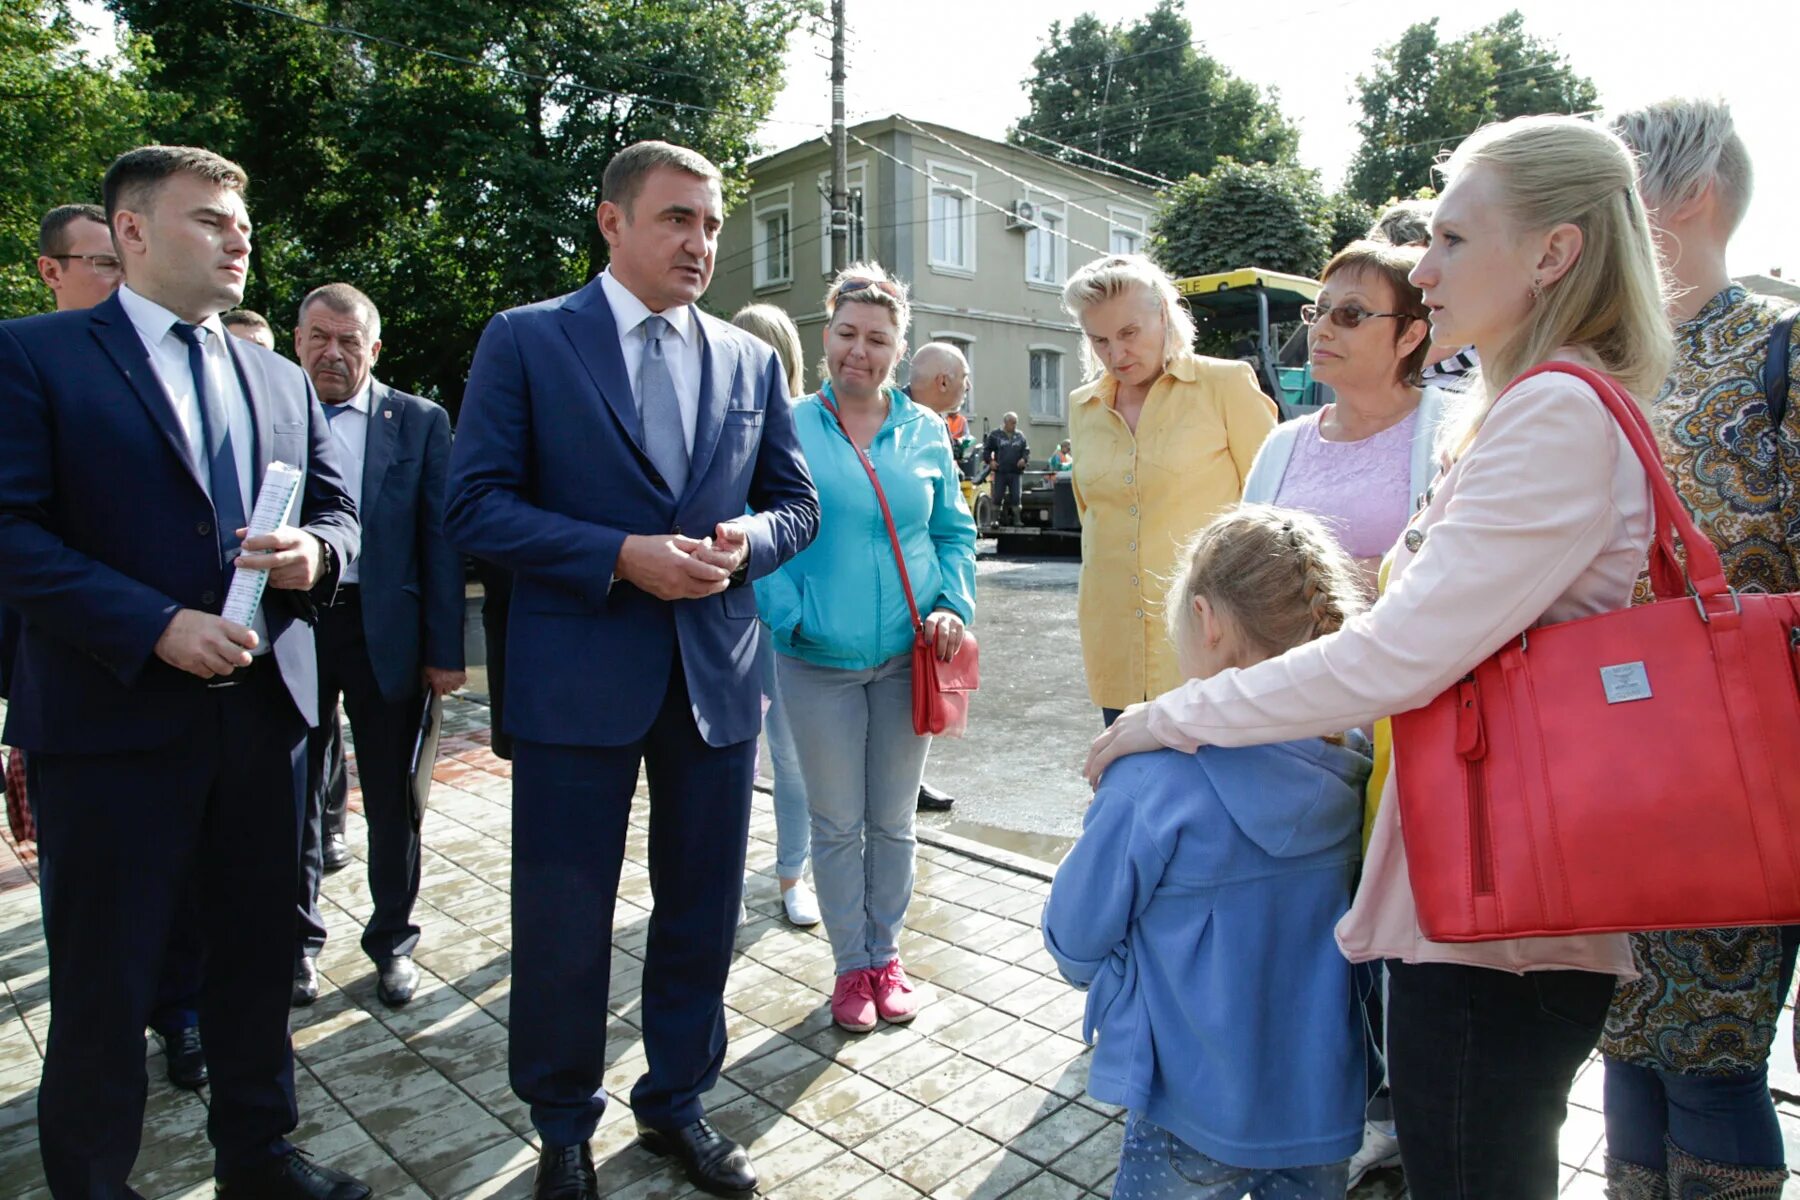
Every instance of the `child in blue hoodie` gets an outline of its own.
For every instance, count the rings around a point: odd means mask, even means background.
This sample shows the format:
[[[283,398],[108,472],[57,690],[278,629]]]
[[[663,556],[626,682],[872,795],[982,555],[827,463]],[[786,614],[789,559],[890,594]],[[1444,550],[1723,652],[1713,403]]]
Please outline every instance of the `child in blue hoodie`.
[[[1262,746],[1155,752],[1120,759],[1105,773],[1086,819],[1084,832],[1056,876],[1043,916],[1045,943],[1067,980],[1088,992],[1083,1036],[1093,1044],[1089,1094],[1130,1111],[1113,1200],[1344,1197],[1349,1159],[1362,1142],[1365,1070],[1350,967],[1336,947],[1332,929],[1349,904],[1359,856],[1362,791],[1371,766],[1361,735]],[[1211,522],[1189,545],[1166,601],[1169,629],[1185,675],[1199,679],[1256,662],[1336,629],[1362,606],[1356,567],[1317,520],[1300,512],[1243,505]]]

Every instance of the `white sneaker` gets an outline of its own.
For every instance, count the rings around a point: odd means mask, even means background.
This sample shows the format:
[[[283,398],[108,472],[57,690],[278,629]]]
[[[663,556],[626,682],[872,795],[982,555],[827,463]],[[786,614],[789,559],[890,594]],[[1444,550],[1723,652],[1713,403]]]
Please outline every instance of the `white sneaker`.
[[[740,906],[737,924],[741,929],[748,921],[748,915],[747,908],[743,901],[740,901]]]
[[[816,925],[822,920],[815,893],[803,879],[781,893],[788,922],[798,927],[810,927]]]
[[[1349,1162],[1349,1187],[1354,1188],[1372,1171],[1401,1165],[1400,1145],[1396,1135],[1374,1122],[1365,1122],[1364,1140],[1361,1147]]]

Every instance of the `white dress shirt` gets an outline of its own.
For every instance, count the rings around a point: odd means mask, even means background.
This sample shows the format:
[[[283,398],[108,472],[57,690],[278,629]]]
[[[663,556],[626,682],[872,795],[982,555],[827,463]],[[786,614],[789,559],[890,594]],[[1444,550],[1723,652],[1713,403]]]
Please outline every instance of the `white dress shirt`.
[[[670,308],[658,314],[667,320],[672,330],[664,339],[664,354],[679,401],[684,435],[690,457],[693,451],[700,400],[701,358],[702,353],[697,319],[691,305]],[[651,313],[647,306],[614,277],[609,268],[601,274],[601,285],[614,317],[634,398],[638,397],[637,380],[648,340],[642,323]]]
[[[147,352],[151,367],[167,398],[186,441],[201,486],[211,499],[211,476],[199,403],[190,367],[187,344],[172,330],[183,318],[121,284],[117,295]],[[246,519],[255,507],[253,481],[255,433],[250,407],[225,341],[228,336],[216,314],[198,325],[208,389],[218,398],[227,415]],[[260,639],[256,654],[265,653],[270,646],[267,628],[260,605],[252,627]]]
[[[340,453],[339,457],[346,489],[361,515],[363,507],[362,489],[372,400],[372,381],[365,381],[364,386],[355,396],[339,405],[324,404],[329,430]],[[340,572],[340,583],[354,584],[359,582],[359,562],[353,561]]]

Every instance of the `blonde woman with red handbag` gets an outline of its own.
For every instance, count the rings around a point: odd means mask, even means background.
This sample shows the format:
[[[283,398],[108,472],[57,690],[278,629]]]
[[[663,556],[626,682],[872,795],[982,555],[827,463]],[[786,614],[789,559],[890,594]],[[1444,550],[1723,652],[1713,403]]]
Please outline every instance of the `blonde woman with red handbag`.
[[[943,721],[920,723],[920,703],[932,716],[961,696],[937,692],[940,684],[966,680],[976,652],[965,627],[974,617],[975,530],[941,419],[891,385],[910,318],[906,288],[875,264],[853,264],[832,281],[825,300],[825,385],[793,406],[796,431],[820,497],[821,528],[812,545],[756,584],[759,610],[775,641],[779,686],[791,725],[811,816],[814,885],[837,971],[830,1009],[837,1025],[854,1033],[913,1019],[920,1001],[899,959],[898,939],[913,886],[917,793],[931,739],[925,728],[945,729]]]
[[[1558,370],[1505,386],[1541,363],[1566,362],[1595,367],[1639,398],[1655,393],[1672,358],[1655,255],[1630,154],[1616,137],[1579,119],[1539,117],[1488,127],[1465,141],[1446,166],[1448,184],[1434,214],[1431,246],[1413,274],[1431,314],[1435,342],[1477,346],[1486,376],[1448,438],[1453,463],[1436,481],[1385,567],[1386,587],[1374,606],[1339,632],[1257,665],[1188,684],[1126,712],[1089,754],[1090,779],[1118,755],[1152,748],[1258,744],[1359,726],[1425,705],[1528,628],[1627,608],[1653,534],[1649,476],[1593,385]],[[1615,981],[1635,974],[1624,934],[1446,943],[1427,940],[1418,921],[1391,771],[1385,781],[1359,892],[1337,935],[1352,961],[1386,960],[1390,971],[1389,1068],[1404,1165],[1414,1200],[1535,1200],[1558,1192],[1557,1139],[1573,1077],[1598,1040]]]

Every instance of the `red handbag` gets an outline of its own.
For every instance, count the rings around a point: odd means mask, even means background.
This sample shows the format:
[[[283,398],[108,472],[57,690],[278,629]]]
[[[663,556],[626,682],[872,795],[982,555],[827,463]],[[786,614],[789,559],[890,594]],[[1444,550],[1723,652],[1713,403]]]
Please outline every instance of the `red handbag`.
[[[913,727],[917,735],[963,736],[967,725],[969,694],[979,688],[979,648],[974,634],[966,629],[956,654],[948,662],[939,659],[928,639],[913,593],[897,531],[883,490],[870,459],[854,441],[834,404],[826,402],[872,483],[885,523],[915,631],[911,670]]]
[[[1421,929],[1434,942],[1465,942],[1592,933],[1800,923],[1800,595],[1735,594],[1727,587],[1717,549],[1697,528],[1669,483],[1648,421],[1615,381],[1588,368],[1555,362],[1519,377],[1556,369],[1589,382],[1622,428],[1653,485],[1652,603],[1526,631],[1425,707],[1393,717],[1395,776],[1410,878]],[[1674,552],[1677,534],[1686,553],[1686,567]]]

